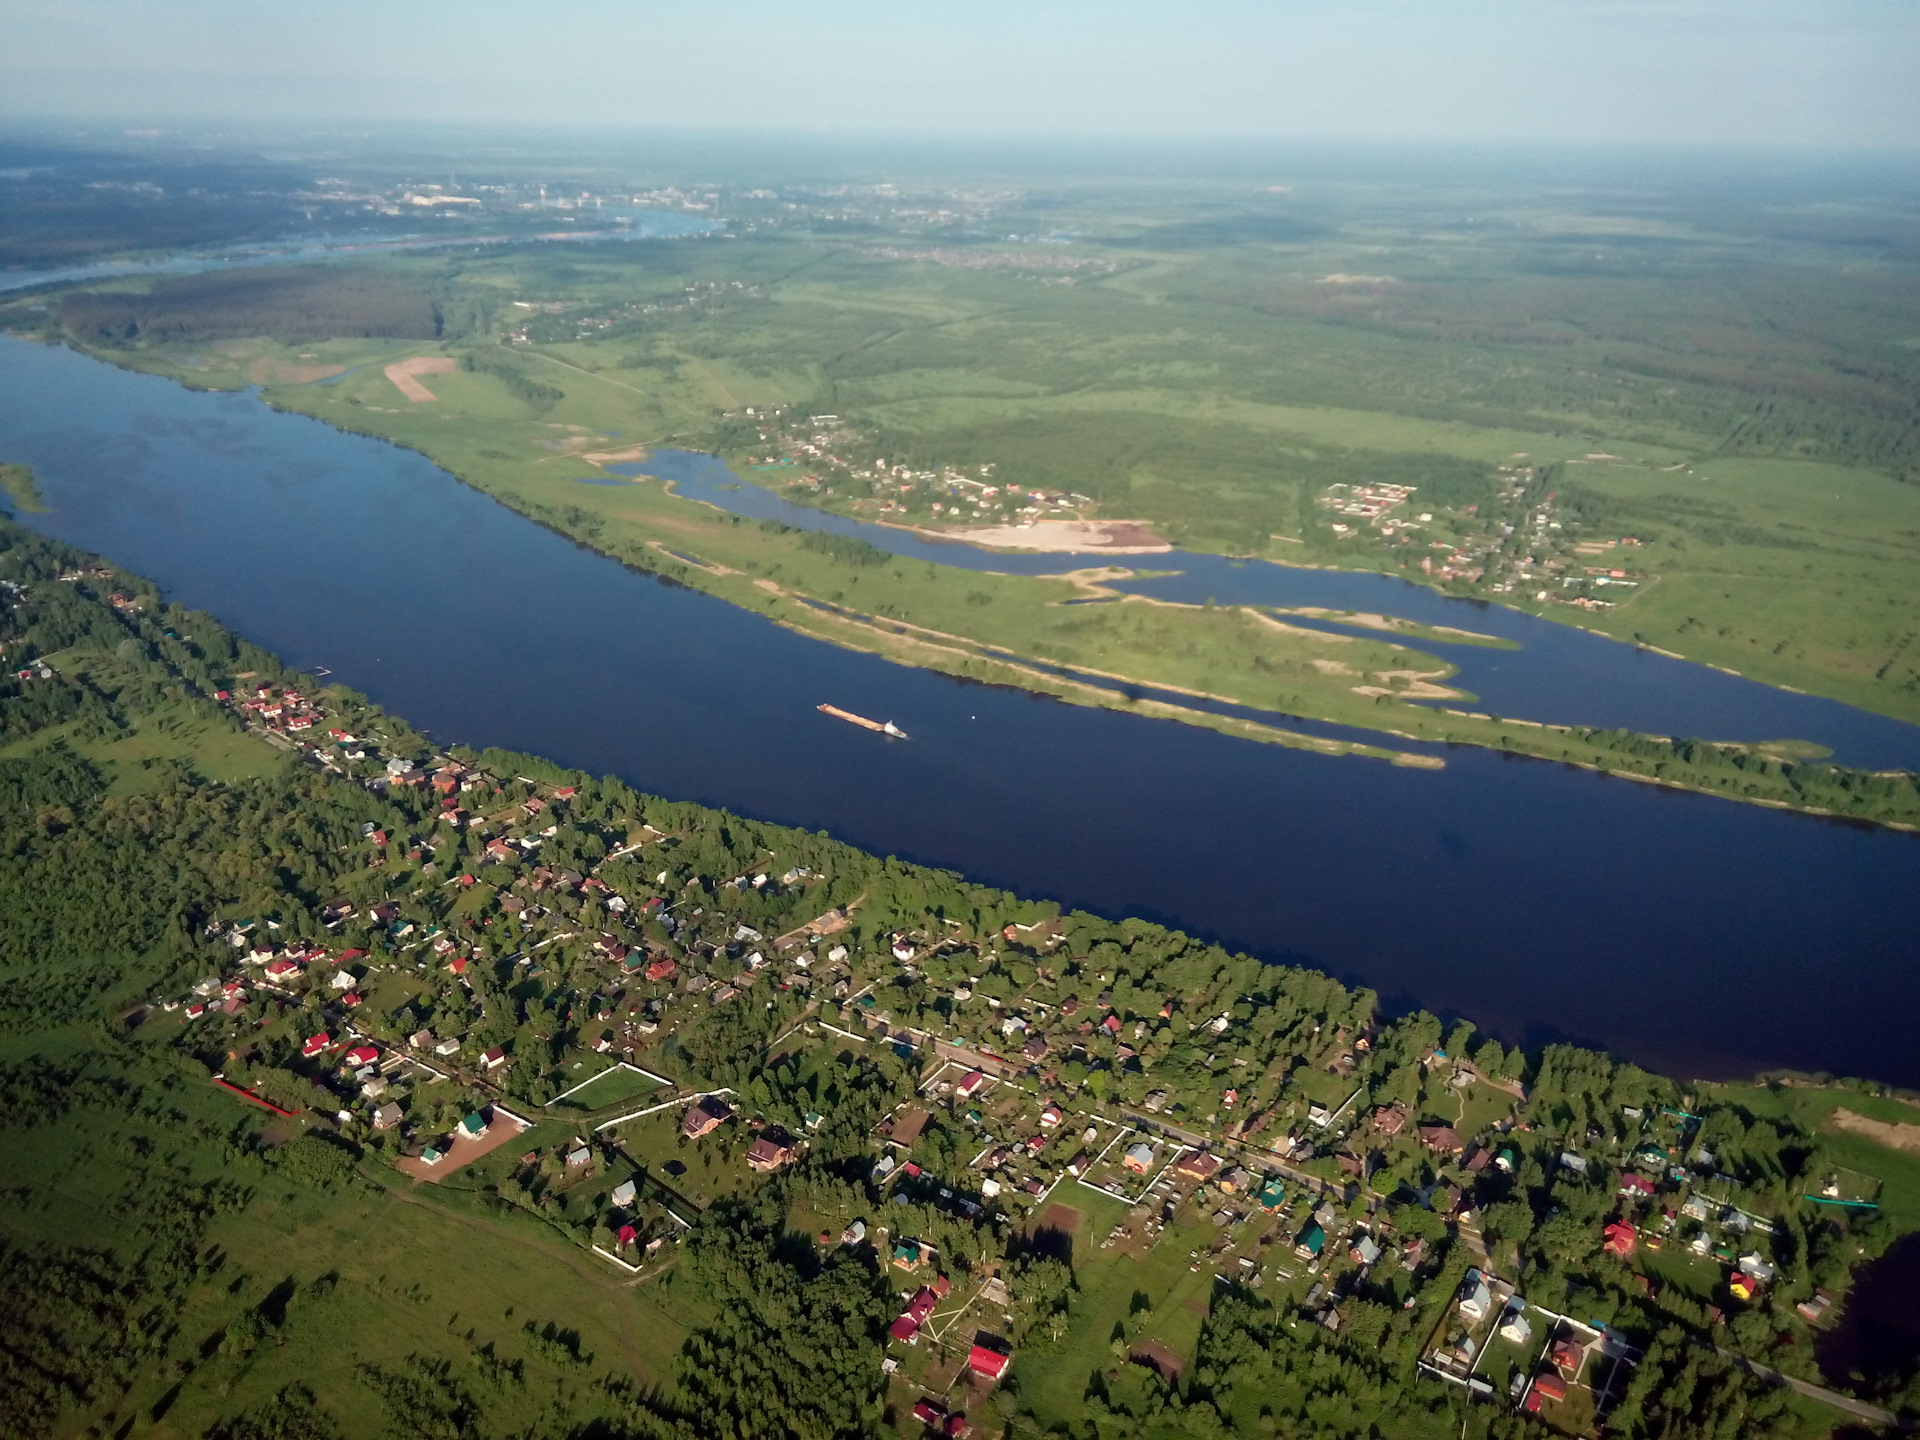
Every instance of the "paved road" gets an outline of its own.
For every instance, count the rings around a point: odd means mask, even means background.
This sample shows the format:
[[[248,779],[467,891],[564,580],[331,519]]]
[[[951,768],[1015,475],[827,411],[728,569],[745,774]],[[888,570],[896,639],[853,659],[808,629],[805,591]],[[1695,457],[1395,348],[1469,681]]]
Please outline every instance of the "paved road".
[[[1913,1428],[1892,1412],[1847,1395],[1832,1391],[1782,1373],[1747,1359],[1723,1348],[1716,1347],[1719,1353],[1763,1380],[1790,1388],[1800,1395],[1834,1407],[1871,1424],[1908,1430]]]

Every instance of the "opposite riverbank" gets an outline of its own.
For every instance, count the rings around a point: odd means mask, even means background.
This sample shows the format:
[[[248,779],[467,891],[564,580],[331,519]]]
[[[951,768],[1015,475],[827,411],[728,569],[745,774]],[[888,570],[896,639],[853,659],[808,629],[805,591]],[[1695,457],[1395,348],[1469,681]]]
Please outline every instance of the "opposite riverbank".
[[[1395,744],[1473,745],[1747,803],[1920,829],[1920,785],[1908,772],[1866,772],[1810,762],[1792,746],[1724,743],[1510,719],[1474,707],[1465,692],[1445,710],[1426,703],[1458,668],[1394,638],[1336,634],[1289,624],[1259,607],[1198,605],[1093,593],[1075,579],[980,572],[900,559],[855,542],[729,515],[675,497],[659,482],[616,480],[589,459],[632,432],[536,419],[487,372],[462,370],[436,377],[436,403],[405,403],[374,364],[325,384],[268,390],[268,403],[419,451],[460,479],[548,527],[627,564],[666,576],[819,639],[952,675],[1318,751],[1432,767],[1445,757]],[[606,427],[632,424],[632,401],[609,386],[591,388]],[[143,351],[135,367],[193,384],[197,378],[162,352]],[[1372,732],[1379,741],[1305,734],[1300,720]],[[397,351],[363,345],[370,361]],[[135,358],[110,352],[98,358],[126,364]]]

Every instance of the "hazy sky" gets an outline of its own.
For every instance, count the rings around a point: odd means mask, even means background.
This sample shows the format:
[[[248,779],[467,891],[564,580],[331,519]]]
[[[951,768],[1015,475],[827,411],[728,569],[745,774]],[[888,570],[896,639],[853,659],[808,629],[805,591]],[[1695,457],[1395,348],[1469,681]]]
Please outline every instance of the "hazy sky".
[[[1137,133],[1377,138],[1796,143],[1920,147],[1920,0],[1097,0],[306,0],[0,0],[0,113],[161,121],[185,118],[589,122],[903,131]]]

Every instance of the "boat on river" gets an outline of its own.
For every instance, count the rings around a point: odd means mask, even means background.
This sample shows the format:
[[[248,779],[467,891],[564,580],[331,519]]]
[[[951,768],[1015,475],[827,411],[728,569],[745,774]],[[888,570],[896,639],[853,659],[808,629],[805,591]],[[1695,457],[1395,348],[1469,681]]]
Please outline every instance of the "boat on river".
[[[863,728],[896,738],[905,739],[910,737],[890,720],[883,722],[878,722],[829,704],[822,704],[816,707],[820,712]]]

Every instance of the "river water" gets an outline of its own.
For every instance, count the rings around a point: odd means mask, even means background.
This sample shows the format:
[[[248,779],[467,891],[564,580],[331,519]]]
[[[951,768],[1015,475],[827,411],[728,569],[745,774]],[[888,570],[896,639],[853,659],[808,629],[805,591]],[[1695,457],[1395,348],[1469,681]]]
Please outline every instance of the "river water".
[[[1579,1040],[1680,1075],[1725,1076],[1790,1065],[1920,1084],[1914,900],[1920,893],[1920,838],[1645,787],[1563,767],[1460,747],[1437,773],[1278,749],[1183,726],[963,682],[829,646],[689,590],[634,572],[527,521],[412,453],[235,395],[199,393],[58,350],[0,337],[0,457],[34,466],[52,511],[21,518],[36,529],[108,555],[302,667],[322,667],[445,741],[512,746],[662,793],[821,830],[858,845],[1109,914],[1141,914],[1276,960],[1302,962],[1380,991],[1388,1005],[1464,1014],[1508,1041]],[[897,722],[915,738],[894,743],[816,713],[822,701]]]

